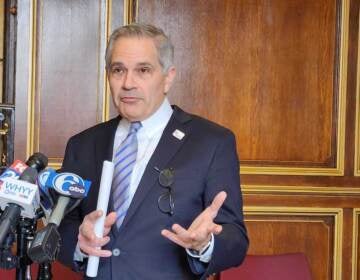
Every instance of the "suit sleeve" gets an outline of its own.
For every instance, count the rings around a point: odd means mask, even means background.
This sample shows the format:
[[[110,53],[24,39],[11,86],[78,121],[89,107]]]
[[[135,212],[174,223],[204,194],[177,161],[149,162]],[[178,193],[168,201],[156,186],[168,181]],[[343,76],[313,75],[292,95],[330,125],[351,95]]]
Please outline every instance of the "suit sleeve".
[[[201,279],[205,279],[207,276],[241,264],[245,257],[248,247],[249,242],[243,218],[243,205],[240,185],[239,168],[239,161],[237,156],[235,136],[231,132],[227,131],[225,136],[219,140],[209,167],[208,173],[206,177],[206,187],[204,197],[205,205],[209,206],[216,195],[221,191],[226,191],[227,197],[214,222],[222,225],[223,229],[221,234],[215,236],[215,244],[212,257],[209,263],[204,265],[206,270]],[[189,259],[190,266],[193,272],[198,272],[199,266]]]

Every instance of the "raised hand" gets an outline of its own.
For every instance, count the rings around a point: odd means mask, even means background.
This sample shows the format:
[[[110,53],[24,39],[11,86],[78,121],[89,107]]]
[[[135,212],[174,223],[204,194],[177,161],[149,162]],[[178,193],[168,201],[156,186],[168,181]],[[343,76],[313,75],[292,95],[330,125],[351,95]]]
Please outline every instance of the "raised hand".
[[[217,215],[219,210],[223,204],[226,198],[227,194],[223,191],[216,195],[210,206],[207,207],[192,223],[188,229],[186,229],[177,224],[172,225],[171,231],[165,229],[161,231],[162,235],[178,245],[188,249],[199,251],[207,245],[211,238],[211,233],[215,235],[219,234],[222,230],[222,226],[215,223],[214,224],[214,220]]]
[[[112,212],[108,214],[108,215],[105,219],[104,227],[103,238],[99,238],[95,235],[94,230],[94,226],[96,221],[102,214],[102,210],[96,210],[86,215],[82,223],[79,228],[78,240],[78,244],[81,251],[86,254],[95,256],[104,257],[110,257],[112,254],[112,252],[108,250],[102,250],[101,247],[108,243],[111,239],[107,236],[111,230],[111,226],[115,223],[116,219],[116,212]]]

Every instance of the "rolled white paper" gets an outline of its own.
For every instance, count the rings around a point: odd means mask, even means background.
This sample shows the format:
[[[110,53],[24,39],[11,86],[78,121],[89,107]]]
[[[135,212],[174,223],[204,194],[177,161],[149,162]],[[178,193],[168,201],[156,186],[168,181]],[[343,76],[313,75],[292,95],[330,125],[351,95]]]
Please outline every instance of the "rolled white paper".
[[[114,166],[113,162],[108,161],[104,161],[103,164],[102,172],[99,191],[98,195],[97,210],[102,210],[103,215],[96,221],[94,228],[95,235],[100,238],[104,237],[103,236],[104,224],[107,211],[110,194],[111,187],[113,178]],[[99,257],[95,256],[89,256],[87,267],[86,275],[90,277],[96,277],[97,275],[99,263]]]

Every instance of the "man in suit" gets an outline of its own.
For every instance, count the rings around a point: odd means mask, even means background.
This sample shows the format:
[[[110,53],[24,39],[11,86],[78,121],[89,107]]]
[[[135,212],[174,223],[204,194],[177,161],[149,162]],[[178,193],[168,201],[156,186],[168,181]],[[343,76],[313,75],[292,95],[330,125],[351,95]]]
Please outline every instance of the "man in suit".
[[[132,24],[116,29],[112,34],[106,52],[106,68],[113,101],[119,112],[118,117],[90,128],[72,137],[67,144],[62,170],[73,172],[93,182],[90,192],[77,208],[66,216],[59,228],[62,238],[62,245],[59,256],[60,261],[70,266],[86,262],[86,255],[101,256],[97,279],[205,279],[209,275],[239,264],[243,261],[248,247],[248,240],[243,218],[239,174],[239,165],[234,134],[229,130],[197,116],[186,113],[176,106],[171,106],[166,96],[174,79],[176,71],[173,65],[173,45],[161,29],[145,24]],[[103,160],[111,160],[116,163],[108,213],[105,221],[104,238],[96,237],[93,230],[94,223],[102,213],[95,211]]]

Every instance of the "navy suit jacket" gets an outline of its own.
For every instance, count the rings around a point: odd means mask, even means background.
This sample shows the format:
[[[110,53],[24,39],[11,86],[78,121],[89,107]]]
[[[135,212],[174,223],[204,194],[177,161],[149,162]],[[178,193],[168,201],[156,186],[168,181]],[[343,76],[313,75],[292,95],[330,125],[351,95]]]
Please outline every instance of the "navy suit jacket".
[[[236,151],[235,137],[231,131],[207,120],[189,114],[174,106],[174,111],[165,129],[158,145],[145,170],[120,230],[113,226],[110,235],[111,241],[104,247],[114,252],[113,257],[101,258],[97,279],[123,279],[127,280],[138,279],[204,279],[209,275],[239,264],[244,260],[248,246],[248,239],[243,219],[239,172],[239,163]],[[88,129],[72,137],[67,145],[62,170],[73,172],[93,182],[89,194],[76,209],[66,216],[59,228],[62,239],[59,260],[69,266],[73,266],[73,254],[77,241],[78,229],[85,215],[96,209],[97,199],[103,161],[112,159],[114,137],[120,118],[118,117]],[[211,261],[199,270],[199,262],[188,256],[185,249],[164,238],[160,233],[163,228],[170,228],[175,222],[187,228],[192,222],[212,201],[216,194],[223,190],[229,195],[214,221],[223,226],[223,232],[215,237],[215,245]],[[158,199],[166,190],[158,183],[159,171],[171,167],[174,171],[174,181],[172,188],[175,206],[173,216],[159,211]],[[174,130],[181,130],[185,135],[181,140],[173,135]],[[112,199],[110,198],[109,212],[112,208]]]

